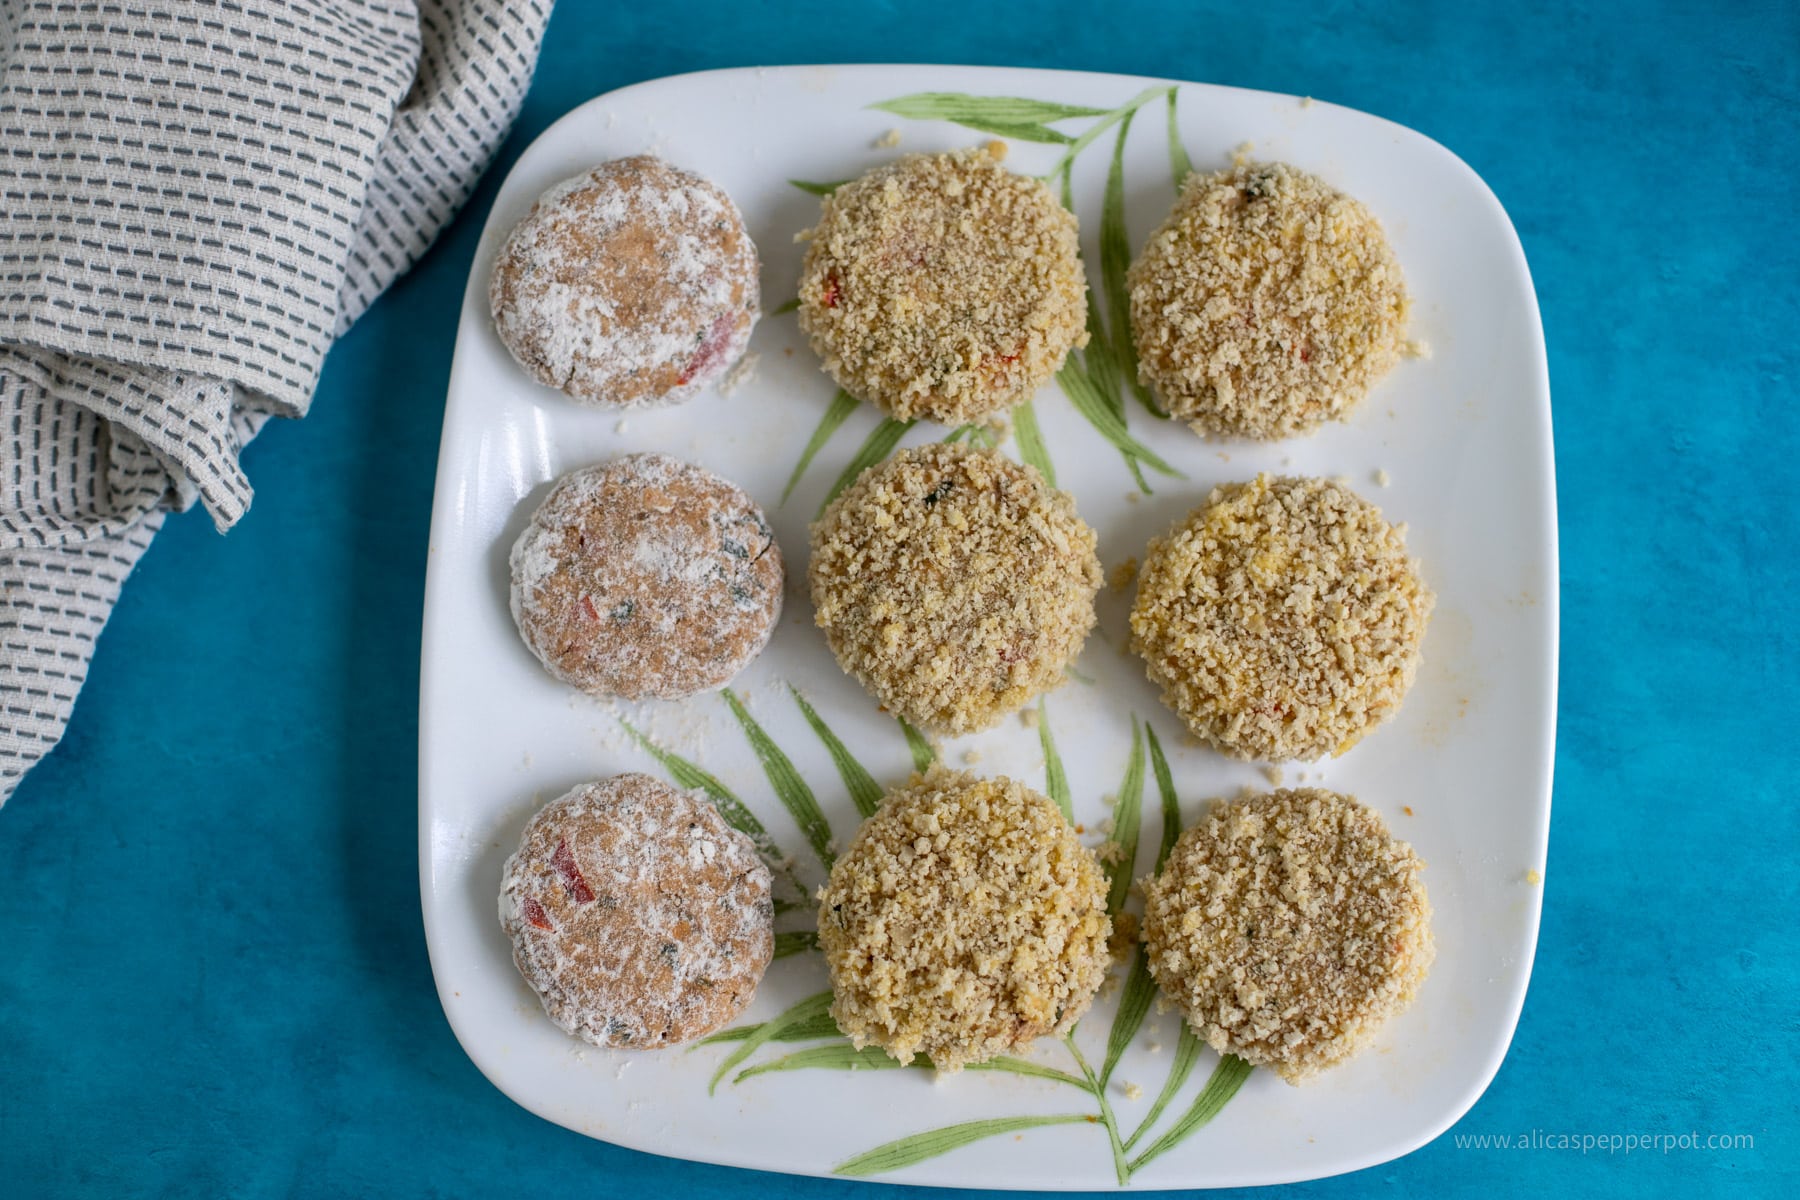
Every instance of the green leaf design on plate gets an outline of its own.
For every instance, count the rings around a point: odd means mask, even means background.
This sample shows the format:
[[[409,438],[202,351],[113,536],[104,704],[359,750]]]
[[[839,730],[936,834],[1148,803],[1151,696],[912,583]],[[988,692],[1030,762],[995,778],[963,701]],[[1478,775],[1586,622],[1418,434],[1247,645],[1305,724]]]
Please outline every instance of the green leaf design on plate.
[[[915,771],[921,774],[927,773],[936,760],[936,752],[922,733],[903,718],[896,718],[902,730],[908,745]]]
[[[839,388],[804,449],[801,456],[788,480],[781,497],[781,504],[785,503],[817,453],[858,406],[859,402],[846,391]]]
[[[832,995],[829,989],[802,1000],[781,1014],[762,1025],[743,1039],[742,1043],[717,1068],[709,1083],[708,1094],[712,1095],[722,1079],[763,1045],[772,1040],[785,1028],[814,1020],[824,1013],[828,1018]]]
[[[1040,473],[1051,487],[1055,487],[1057,482],[1054,466],[1044,443],[1033,404],[1029,398],[1016,405],[1013,411],[1013,431],[1019,448],[1021,459]]]
[[[828,1012],[782,1028],[765,1040],[772,1042],[783,1043],[816,1040],[822,1038],[841,1036],[841,1032],[830,1014]],[[763,1029],[765,1022],[728,1028],[696,1042],[694,1048],[711,1044],[743,1041]]]
[[[884,1144],[844,1162],[833,1169],[834,1174],[853,1177],[876,1175],[904,1168],[943,1154],[988,1137],[1053,1125],[1084,1123],[1098,1123],[1098,1118],[1088,1113],[1050,1116],[1025,1116],[976,1120],[908,1136]]]
[[[779,959],[797,954],[817,950],[819,946],[817,932],[810,930],[779,932],[774,935],[773,959]]]
[[[1109,1081],[1118,1062],[1140,1030],[1156,992],[1156,985],[1149,971],[1144,951],[1140,945],[1133,953],[1132,965],[1120,993],[1119,1005],[1108,1037],[1107,1050],[1100,1077],[1103,1085]]]
[[[807,1048],[744,1070],[733,1079],[734,1084],[756,1075],[770,1072],[812,1068],[838,1070],[883,1069],[905,1068],[924,1070],[937,1069],[927,1056],[917,1055],[909,1064],[902,1064],[878,1046],[868,1046],[858,1051],[847,1039],[840,1038],[827,1045]],[[1087,1082],[1067,1072],[1012,1056],[1002,1056],[980,1063],[969,1064],[963,1069],[974,1072],[995,1072],[1049,1080],[1077,1087],[1085,1092],[1091,1090]],[[731,1039],[718,1035],[706,1040],[741,1040],[758,1026],[750,1026]],[[835,1035],[837,1031],[834,1024],[827,1035]],[[776,1040],[788,1036],[785,1030]]]
[[[998,444],[998,440],[991,428],[984,424],[965,424],[957,427],[942,439],[943,443],[952,444],[965,441],[986,449],[992,449]]]
[[[1188,1079],[1204,1046],[1183,1020],[1169,1075],[1160,1093],[1138,1128],[1123,1145],[1127,1152],[1156,1124],[1164,1110]],[[1137,960],[1144,962],[1141,949]],[[1149,978],[1147,968],[1143,977]]]
[[[913,119],[945,120],[987,133],[1037,143],[1072,144],[1073,138],[1049,127],[1047,123],[1075,117],[1104,116],[1107,110],[1010,97],[992,97],[942,92],[913,94],[870,106],[874,109]]]
[[[747,835],[760,853],[778,874],[803,898],[808,893],[789,866],[781,866],[788,860],[757,817],[718,779],[689,761],[659,746],[622,718],[619,723],[636,742],[660,764],[678,786],[688,790],[700,790],[707,794],[728,824]],[[778,901],[777,909],[783,908],[783,903]]]
[[[1075,1029],[1071,1029],[1062,1039],[1082,1072],[1086,1086],[1100,1107],[1100,1120],[1107,1133],[1118,1185],[1122,1187],[1129,1183],[1130,1173],[1119,1136],[1116,1120],[1109,1101],[1104,1083],[1098,1079],[1081,1052],[1075,1038]]]
[[[901,421],[885,417],[882,422],[873,430],[830,489],[819,508],[819,516],[840,493],[857,479],[863,471],[886,458],[916,422],[912,420]]]
[[[1113,409],[1085,373],[1071,363],[1066,363],[1056,376],[1059,385],[1077,410],[1110,443],[1123,455],[1141,490],[1146,493],[1152,492],[1142,476],[1141,464],[1167,476],[1182,478],[1182,474],[1128,432],[1123,416]]]
[[[990,123],[958,122],[969,127],[1001,137],[1022,141],[1043,144],[1069,144],[1073,140],[1070,136],[1043,124],[1029,123],[1012,124],[997,122]]]
[[[1156,873],[1160,874],[1168,856],[1181,832],[1181,822],[1178,803],[1170,769],[1153,727],[1147,721],[1145,727],[1151,764],[1160,794],[1163,829],[1156,864]]]
[[[1087,1082],[1070,1073],[1013,1056],[1000,1056],[981,1063],[968,1064],[964,1069],[970,1071],[989,1071],[1007,1073],[1021,1076],[1046,1079],[1074,1086],[1085,1091],[1089,1090]]]
[[[780,316],[796,312],[800,306],[800,299],[796,296],[773,309],[768,315],[772,316]]]
[[[1110,1079],[1113,1067],[1139,1031],[1155,994],[1156,985],[1149,971],[1146,953],[1141,944],[1135,951],[1109,1037],[1107,1058],[1101,1079]],[[1155,871],[1159,874],[1180,831],[1180,818],[1170,770],[1153,727],[1146,721],[1143,727],[1161,799],[1163,827]],[[1125,1144],[1127,1150],[1148,1129],[1188,1076],[1200,1044],[1183,1021],[1178,1046],[1168,1081],[1144,1122]],[[1140,792],[1142,779],[1140,764],[1138,778]]]
[[[1191,161],[1179,134],[1178,123],[1178,89],[1170,87],[1167,94],[1167,121],[1170,163],[1173,181],[1178,194],[1187,176],[1193,171]]]
[[[808,723],[824,744],[836,768],[860,815],[866,819],[874,814],[882,799],[883,790],[870,774],[850,752],[798,690],[790,684],[789,689]]]
[[[760,1074],[803,1069],[860,1070],[894,1069],[903,1066],[878,1046],[868,1046],[859,1050],[846,1040],[797,1051],[775,1059],[746,1068],[732,1080],[734,1086]]]
[[[1069,170],[1076,156],[1110,127],[1135,112],[1146,103],[1167,90],[1164,86],[1159,85],[1148,88],[1118,108],[1108,111],[1069,145],[1057,162],[1043,178],[1047,180]]]
[[[1041,745],[1045,760],[1046,780],[1046,793],[1058,806],[1066,820],[1073,824],[1072,803],[1068,781],[1061,758],[1057,750],[1050,724],[1046,700],[1040,696],[1038,707],[1039,716],[1037,723]]]
[[[1241,1087],[1253,1070],[1251,1064],[1233,1055],[1225,1055],[1213,1072],[1192,1105],[1175,1124],[1140,1155],[1129,1163],[1129,1169],[1135,1172],[1177,1145],[1217,1115]]]
[[[1129,388],[1146,410],[1158,418],[1167,419],[1168,414],[1160,409],[1139,379],[1137,354],[1131,327],[1126,273],[1131,259],[1131,248],[1124,215],[1123,153],[1134,114],[1128,114],[1121,120],[1115,141],[1104,192],[1100,233],[1101,271],[1111,333],[1111,365],[1118,379]]]
[[[831,195],[850,180],[841,180],[825,182],[813,182],[794,179],[788,179],[791,185],[810,194],[823,197]]]
[[[1121,784],[1113,814],[1114,827],[1108,839],[1118,849],[1111,854],[1107,872],[1110,880],[1107,904],[1108,915],[1116,915],[1122,907],[1130,887],[1139,835],[1144,774],[1144,741],[1140,724],[1134,715],[1132,719],[1132,746],[1125,774]]]
[[[812,791],[795,769],[791,761],[755,720],[732,690],[722,688],[722,695],[744,731],[774,791],[792,816],[828,871],[836,860],[831,848],[832,833]]]
[[[1132,749],[1113,815],[1114,829],[1108,840],[1114,848],[1106,868],[1109,877],[1108,914],[1116,916],[1122,908],[1131,884],[1141,824],[1141,806],[1144,778],[1144,741],[1141,727],[1134,715],[1132,722]],[[1106,1054],[1098,1079],[1102,1089],[1107,1085],[1122,1054],[1137,1034],[1154,992],[1154,982],[1150,979],[1141,948],[1136,952],[1108,1038]]]
[[[1014,97],[987,96],[950,92],[925,92],[911,94],[868,106],[872,109],[914,119],[938,119],[961,123],[977,119],[1009,123],[1035,122],[1044,123],[1070,118],[1104,116],[1111,110]]]

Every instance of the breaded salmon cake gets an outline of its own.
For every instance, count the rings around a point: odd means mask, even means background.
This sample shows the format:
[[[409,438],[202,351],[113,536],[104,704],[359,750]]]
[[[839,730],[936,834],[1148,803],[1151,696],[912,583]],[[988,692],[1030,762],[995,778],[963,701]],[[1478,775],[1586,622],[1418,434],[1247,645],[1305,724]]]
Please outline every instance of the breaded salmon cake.
[[[950,153],[907,156],[843,185],[823,200],[819,224],[811,230],[800,283],[798,321],[829,374],[848,392],[902,421],[922,417],[949,424],[981,421],[1026,399],[1053,376],[1072,348],[1086,343],[1086,295],[1074,217],[1042,181],[1008,172],[991,149],[973,149]]]
[[[1396,711],[1415,677],[1433,599],[1407,552],[1402,532],[1347,487],[1328,480],[1264,476],[1249,482],[1221,486],[1165,536],[1152,541],[1145,555],[1130,620],[1134,647],[1167,703],[1194,733],[1231,757],[1273,762],[1341,754]]]
[[[1036,471],[996,452],[957,444],[931,443],[902,452],[867,470],[831,504],[813,526],[809,579],[816,620],[840,664],[890,710],[929,730],[954,735],[991,727],[1007,713],[1061,682],[1095,623],[1094,599],[1102,579],[1094,532],[1077,516],[1072,498],[1048,485]]]
[[[836,864],[820,894],[819,931],[834,990],[832,1017],[857,1046],[879,1045],[903,1064],[924,1053],[939,1070],[954,1071],[1003,1053],[1025,1051],[1035,1037],[1070,1030],[1090,1004],[1110,964],[1106,876],[1051,800],[1013,781],[939,769],[889,794]]]
[[[1268,440],[1309,432],[1328,420],[1342,419],[1402,356],[1409,304],[1400,267],[1377,220],[1362,204],[1296,167],[1271,163],[1242,165],[1226,171],[1190,176],[1172,212],[1128,271],[1131,319],[1142,381],[1155,389],[1175,417],[1187,421],[1200,433]]]
[[[1350,797],[1319,789],[1286,789],[1220,804],[1181,835],[1159,876],[1145,883],[1144,939],[1150,972],[1196,1033],[1217,1051],[1270,1067],[1291,1084],[1348,1059],[1371,1041],[1382,1024],[1411,1003],[1434,958],[1430,903],[1420,876],[1423,866],[1409,845],[1391,836],[1379,815]]]

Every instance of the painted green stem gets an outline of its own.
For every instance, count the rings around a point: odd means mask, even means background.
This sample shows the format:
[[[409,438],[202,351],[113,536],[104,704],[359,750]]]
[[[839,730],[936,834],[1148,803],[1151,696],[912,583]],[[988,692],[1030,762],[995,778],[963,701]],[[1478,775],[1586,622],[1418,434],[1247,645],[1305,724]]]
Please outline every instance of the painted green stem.
[[[1137,1171],[1162,1154],[1172,1149],[1216,1116],[1238,1091],[1253,1070],[1251,1064],[1233,1055],[1226,1055],[1212,1073],[1191,1107],[1167,1132],[1129,1164],[1129,1171]]]
[[[1155,1125],[1168,1105],[1184,1086],[1198,1060],[1204,1045],[1183,1021],[1170,1071],[1161,1091],[1143,1120],[1126,1141],[1124,1147],[1127,1152]],[[1142,962],[1142,953],[1140,949],[1138,961]]]
[[[852,800],[861,816],[865,819],[873,815],[880,803],[883,794],[880,786],[824,721],[800,692],[790,684],[789,689],[808,723],[826,747]]]
[[[1099,1106],[1101,1121],[1106,1130],[1113,1159],[1118,1184],[1122,1187],[1129,1184],[1131,1170],[1125,1158],[1115,1119],[1104,1086],[1089,1066],[1076,1043],[1072,1029],[1063,1039],[1079,1067],[1090,1091]]]
[[[774,791],[806,837],[828,872],[835,862],[830,825],[823,814],[812,791],[794,767],[792,762],[755,720],[732,689],[722,689],[722,696],[742,728]]]
[[[1046,781],[1046,793],[1058,806],[1067,821],[1073,824],[1072,800],[1066,774],[1051,731],[1046,700],[1040,697],[1038,707],[1038,728],[1041,746],[1045,759]]]
[[[1096,1122],[1092,1114],[996,1118],[973,1121],[908,1136],[884,1144],[833,1167],[833,1174],[852,1177],[860,1177],[888,1173],[943,1154],[987,1137],[1052,1125]]]
[[[787,482],[781,497],[781,503],[785,503],[820,449],[826,444],[834,433],[858,406],[859,402],[846,392],[839,388],[808,442]]]
[[[783,1030],[791,1026],[815,1019],[828,1012],[833,996],[829,989],[800,1001],[783,1013],[767,1022],[747,1037],[717,1068],[709,1083],[708,1094],[713,1095],[718,1083],[735,1068]]]

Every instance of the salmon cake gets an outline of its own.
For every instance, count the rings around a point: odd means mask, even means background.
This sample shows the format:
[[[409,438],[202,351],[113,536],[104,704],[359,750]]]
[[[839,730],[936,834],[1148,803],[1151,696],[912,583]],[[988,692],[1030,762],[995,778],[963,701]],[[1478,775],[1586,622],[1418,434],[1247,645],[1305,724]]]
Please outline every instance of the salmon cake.
[[[1379,814],[1350,797],[1319,789],[1286,789],[1220,804],[1180,836],[1159,876],[1145,883],[1144,939],[1147,965],[1165,996],[1182,1012],[1195,1033],[1221,1054],[1234,1054],[1295,1084],[1346,1060],[1369,1044],[1383,1024],[1411,1004],[1430,967],[1435,951],[1422,863],[1409,845],[1391,836]]]
[[[501,342],[534,379],[589,405],[618,410],[675,403],[722,379],[743,354],[759,312],[759,258],[736,207],[721,188],[649,154],[607,161],[546,191],[508,238],[495,261],[489,291],[491,313]]]
[[[1203,434],[1272,440],[1309,432],[1328,421],[1343,419],[1403,354],[1409,304],[1401,269],[1378,220],[1362,204],[1302,170],[1276,162],[1190,176],[1172,212],[1128,271],[1129,305],[1141,380],[1155,390],[1172,414]]]
[[[730,827],[700,794],[680,792],[647,775],[631,773],[577,787],[538,811],[527,823],[518,850],[505,863],[498,912],[519,970],[556,1026],[597,1046],[645,1049],[688,1043],[724,1027],[748,1006],[773,956],[771,876],[748,837]]]
[[[868,172],[823,199],[820,221],[810,232],[800,283],[798,321],[828,372],[844,390],[899,420],[925,418],[949,424],[981,422],[1029,397],[1059,370],[1071,348],[1086,344],[1086,285],[1078,252],[1076,220],[1043,182],[1008,171],[1000,162],[1004,143],[994,147],[907,157]]]
[[[638,453],[572,472],[556,482],[511,551],[512,615],[528,648],[555,678],[592,695],[628,699],[676,699],[724,686],[762,651],[780,616],[785,576],[782,555],[762,509],[740,488],[701,468],[660,453]]]
[[[856,1046],[878,1045],[903,1064],[922,1054],[940,1071],[952,1072],[1003,1053],[1024,1053],[1036,1037],[1069,1031],[1090,1005],[1110,964],[1106,879],[1093,852],[1080,845],[1074,830],[1051,800],[1007,778],[986,779],[941,768],[887,795],[834,866],[820,897],[818,929],[831,977],[833,1018]]]
[[[1166,535],[1149,543],[1130,617],[1132,644],[1167,704],[1197,736],[1233,758],[1277,762],[1341,754],[1397,711],[1415,677],[1434,599],[1406,549],[1403,532],[1348,488],[1329,480],[1266,476],[1220,487]]]
[[[844,670],[859,680],[886,708],[922,728],[952,736],[987,728],[1062,680],[1096,621],[1094,601],[1102,579],[1094,531],[1077,515],[1072,497],[1049,486],[1036,471],[994,451],[959,444],[932,443],[906,450],[863,472],[825,511],[812,528],[809,580],[816,622]]]

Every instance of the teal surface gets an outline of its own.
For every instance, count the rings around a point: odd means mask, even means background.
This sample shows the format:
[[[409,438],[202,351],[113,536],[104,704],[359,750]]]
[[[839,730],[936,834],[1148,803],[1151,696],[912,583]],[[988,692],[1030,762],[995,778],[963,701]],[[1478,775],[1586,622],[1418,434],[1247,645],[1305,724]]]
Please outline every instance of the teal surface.
[[[1400,5],[1324,2],[790,5],[704,0],[673,8],[563,0],[518,131],[460,223],[334,351],[310,419],[272,428],[245,455],[258,499],[240,528],[221,539],[200,512],[173,519],[125,592],[65,741],[0,812],[0,1196],[849,1195],[854,1185],[745,1173],[652,1158],[591,1141],[527,1115],[490,1086],[462,1054],[438,1009],[422,937],[415,849],[417,650],[430,491],[457,307],[487,204],[512,157],[554,118],[592,95],[661,74],[761,62],[950,61],[1133,72],[1308,94],[1383,115],[1437,138],[1483,174],[1515,219],[1539,289],[1553,388],[1563,556],[1562,692],[1553,826],[1538,963],[1513,1048],[1491,1089],[1451,1134],[1400,1162],[1293,1190],[1312,1196],[1800,1194],[1799,754],[1800,540],[1796,195],[1800,195],[1800,5],[1777,3]],[[1459,1138],[1539,1135],[1749,1134],[1754,1147],[1670,1152],[1471,1148]]]

